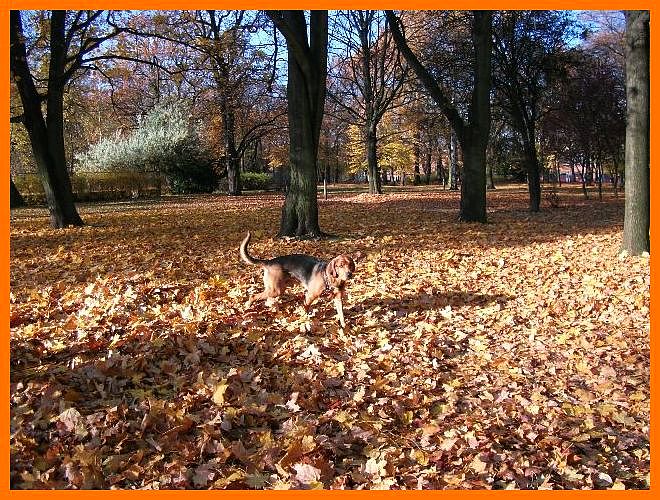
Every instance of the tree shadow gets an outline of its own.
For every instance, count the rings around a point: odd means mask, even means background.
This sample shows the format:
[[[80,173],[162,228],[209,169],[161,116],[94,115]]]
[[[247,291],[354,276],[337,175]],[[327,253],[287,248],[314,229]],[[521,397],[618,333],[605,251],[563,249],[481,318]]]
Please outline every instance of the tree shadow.
[[[424,292],[416,294],[407,294],[397,298],[385,297],[371,297],[356,303],[346,310],[350,312],[361,313],[379,307],[389,311],[396,311],[398,316],[406,316],[409,312],[426,311],[440,309],[450,306],[452,310],[458,310],[464,307],[485,307],[493,303],[504,305],[516,296],[504,294],[483,294],[460,290],[449,290],[436,294],[431,294]]]

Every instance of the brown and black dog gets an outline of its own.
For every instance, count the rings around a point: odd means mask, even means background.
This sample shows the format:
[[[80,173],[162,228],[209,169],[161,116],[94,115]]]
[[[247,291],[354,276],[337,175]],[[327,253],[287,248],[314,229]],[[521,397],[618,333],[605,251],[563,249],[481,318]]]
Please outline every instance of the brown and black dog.
[[[355,262],[350,256],[342,254],[327,262],[312,256],[301,254],[293,254],[285,255],[266,260],[255,258],[249,255],[247,247],[250,241],[251,235],[249,231],[240,246],[240,255],[243,261],[249,264],[260,265],[264,271],[264,291],[250,296],[248,303],[248,307],[255,301],[279,297],[294,279],[300,282],[306,290],[304,304],[306,311],[326,290],[332,294],[341,326],[345,327],[342,299],[346,296],[345,285],[355,272]]]

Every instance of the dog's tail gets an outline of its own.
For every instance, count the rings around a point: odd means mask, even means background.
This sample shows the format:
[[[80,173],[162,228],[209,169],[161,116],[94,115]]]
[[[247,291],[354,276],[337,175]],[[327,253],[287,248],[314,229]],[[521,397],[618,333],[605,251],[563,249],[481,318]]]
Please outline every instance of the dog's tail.
[[[248,264],[255,265],[263,264],[266,261],[259,259],[255,258],[249,255],[247,248],[251,238],[251,234],[249,230],[246,236],[243,240],[240,246],[240,256],[242,260]]]

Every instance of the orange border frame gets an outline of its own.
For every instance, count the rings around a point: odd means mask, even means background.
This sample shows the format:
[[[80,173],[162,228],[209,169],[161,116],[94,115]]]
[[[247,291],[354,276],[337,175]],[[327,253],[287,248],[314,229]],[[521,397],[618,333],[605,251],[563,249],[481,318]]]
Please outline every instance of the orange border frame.
[[[654,30],[653,16],[659,9],[653,9],[651,0],[627,0],[501,0],[496,2],[481,0],[379,0],[333,0],[194,0],[187,2],[183,0],[102,0],[95,2],[87,0],[10,0],[0,8],[0,40],[4,40],[0,63],[5,74],[0,84],[5,115],[9,117],[9,9],[73,8],[82,9],[103,6],[114,9],[157,9],[238,7],[247,9],[284,8],[302,9],[307,8],[378,8],[433,9],[444,8],[467,9],[505,8],[510,9],[563,9],[567,10],[590,9],[596,10],[645,9],[651,12],[651,165],[660,158],[660,153],[654,146],[653,131],[657,130],[658,88],[658,65],[654,63],[660,53],[660,30],[657,23]],[[218,494],[226,498],[237,498],[256,495],[292,496],[309,498],[330,495],[353,495],[384,498],[399,495],[416,498],[437,496],[457,498],[464,495],[514,495],[518,498],[540,495],[565,495],[575,498],[596,495],[620,499],[621,495],[647,498],[657,491],[657,452],[655,460],[651,453],[651,489],[647,491],[600,491],[596,492],[584,491],[540,492],[536,491],[476,491],[454,490],[449,491],[367,492],[289,491],[276,492],[250,491],[228,491],[218,492],[192,491],[194,495]],[[5,238],[0,246],[0,259],[3,279],[0,283],[0,307],[5,318],[9,319],[9,193],[7,189],[0,191],[2,211],[0,225]],[[651,255],[651,362],[651,391],[653,395],[658,382],[658,370],[656,366],[657,335],[653,335],[653,322],[657,323],[658,308],[657,301],[658,277],[655,269],[658,258]],[[9,321],[0,330],[3,340],[0,344],[1,385],[7,392],[7,403],[0,413],[0,427],[8,431],[10,422],[9,399]],[[660,174],[651,168],[651,244],[657,253],[658,234],[654,229],[660,205],[653,201]],[[0,456],[0,493],[9,494],[9,440],[5,439]],[[192,494],[190,490],[185,491],[133,492],[122,490],[102,494],[125,497],[137,495],[143,498],[155,496],[172,498],[176,495]],[[76,494],[66,491],[29,491],[11,490],[12,497],[62,498]],[[9,170],[9,119],[1,124],[4,139],[0,146],[4,159],[3,170]],[[651,397],[651,428],[658,413],[658,398]],[[655,450],[660,442],[657,438],[658,432],[650,432],[651,449]]]

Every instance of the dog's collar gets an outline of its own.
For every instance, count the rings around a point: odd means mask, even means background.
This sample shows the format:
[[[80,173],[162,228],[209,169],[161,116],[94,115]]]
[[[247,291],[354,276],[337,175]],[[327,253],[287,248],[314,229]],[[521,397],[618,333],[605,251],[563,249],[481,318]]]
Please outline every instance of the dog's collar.
[[[327,262],[323,262],[322,267],[322,275],[325,286],[326,291],[333,290],[334,287],[330,284],[329,278],[327,272],[327,268],[328,264]]]

